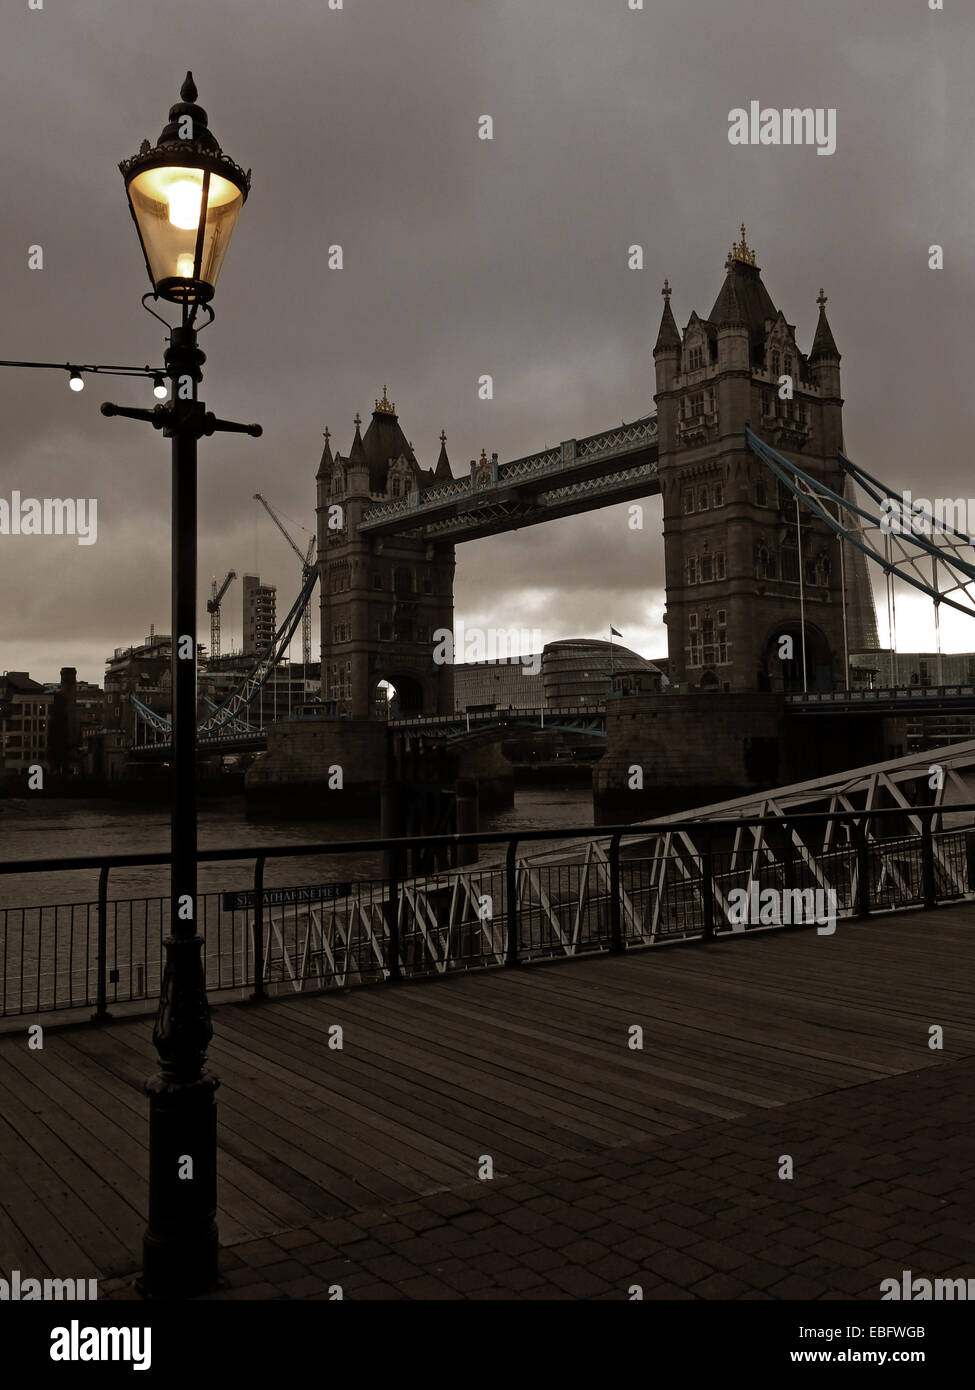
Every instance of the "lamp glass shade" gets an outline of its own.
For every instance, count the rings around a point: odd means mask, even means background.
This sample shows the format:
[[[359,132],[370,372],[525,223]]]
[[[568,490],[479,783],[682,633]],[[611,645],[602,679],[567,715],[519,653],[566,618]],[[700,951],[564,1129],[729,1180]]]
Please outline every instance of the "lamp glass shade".
[[[176,164],[151,167],[135,174],[128,183],[128,195],[157,295],[179,303],[210,300],[246,193],[220,174],[201,168]]]

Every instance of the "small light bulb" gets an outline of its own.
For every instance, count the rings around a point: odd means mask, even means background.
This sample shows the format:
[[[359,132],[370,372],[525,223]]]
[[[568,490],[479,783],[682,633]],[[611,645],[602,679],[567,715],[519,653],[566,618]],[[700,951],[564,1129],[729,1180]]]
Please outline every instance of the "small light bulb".
[[[166,398],[168,391],[164,381],[161,377],[156,377],[154,380],[153,393],[156,398],[161,400]]]
[[[194,270],[194,256],[185,252],[177,257],[177,274],[179,278],[186,279],[192,279]]]
[[[69,383],[70,389],[75,392],[79,392],[83,390],[85,384],[83,378],[80,373],[74,371],[70,373]]]
[[[168,191],[169,211],[169,220],[172,225],[183,230],[195,230],[199,224],[202,201],[202,177],[200,183],[190,179],[180,179],[172,184]]]

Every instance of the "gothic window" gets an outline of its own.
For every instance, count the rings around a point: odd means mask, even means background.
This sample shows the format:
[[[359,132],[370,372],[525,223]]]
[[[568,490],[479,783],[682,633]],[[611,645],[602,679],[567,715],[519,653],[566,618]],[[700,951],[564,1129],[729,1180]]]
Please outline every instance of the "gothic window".
[[[763,507],[767,505],[767,494],[764,482],[757,482],[755,489],[755,497],[756,505]]]
[[[382,574],[378,572],[374,572],[373,577],[373,587],[376,589],[383,589],[383,579]]]
[[[784,356],[784,374],[788,376],[792,376],[792,357],[789,353]]]
[[[825,551],[820,551],[818,555],[806,562],[806,579],[809,584],[824,586],[828,585],[830,576],[830,563]]]
[[[391,495],[398,498],[401,494],[401,478],[397,475],[393,477],[392,482]]]
[[[726,664],[728,660],[728,647],[725,620],[725,610],[719,610],[717,623],[709,612],[704,615],[700,634],[700,654],[703,665]]]
[[[708,490],[706,486],[700,486],[697,491],[697,511],[703,511],[708,510],[709,505],[708,494]]]
[[[712,492],[712,506],[716,508],[723,506],[723,485],[719,482],[714,485]]]
[[[691,417],[697,417],[704,414],[704,392],[694,392],[689,399],[689,408],[688,412]]]
[[[775,349],[771,354],[771,375],[777,378],[780,373],[780,353]]]
[[[701,638],[698,621],[698,616],[695,612],[688,615],[689,636],[688,647],[688,667],[695,667],[701,665]]]
[[[696,557],[692,557],[687,560],[686,568],[687,570],[687,583],[690,585],[696,584],[698,579],[697,561]]]
[[[703,357],[703,347],[699,345],[690,349],[688,355],[688,362],[687,371],[694,371],[702,368],[704,364]]]
[[[799,582],[799,562],[798,549],[794,537],[790,537],[784,542],[781,553],[781,578],[787,582]]]
[[[713,556],[706,554],[701,556],[700,561],[700,573],[701,583],[710,582],[713,578]]]
[[[724,580],[725,576],[725,556],[724,552],[718,552],[715,556],[715,578],[719,580]]]
[[[682,502],[682,510],[685,515],[693,513],[694,509],[694,495],[692,490],[689,489],[683,493]]]
[[[757,544],[755,550],[755,565],[756,577],[760,580],[775,579],[775,561],[765,540],[760,540]]]
[[[392,630],[391,625],[387,622],[380,622],[378,632],[379,641],[390,641],[392,638]]]
[[[708,389],[707,406],[709,414],[714,415],[716,408],[716,403],[715,394],[713,389]]]

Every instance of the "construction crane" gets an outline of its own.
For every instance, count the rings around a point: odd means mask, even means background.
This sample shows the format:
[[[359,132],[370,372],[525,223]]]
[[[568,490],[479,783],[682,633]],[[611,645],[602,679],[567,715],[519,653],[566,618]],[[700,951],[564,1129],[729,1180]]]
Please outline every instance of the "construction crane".
[[[222,600],[232,581],[236,578],[235,570],[229,570],[222,584],[218,589],[216,575],[212,576],[211,587],[211,596],[207,603],[207,611],[210,615],[210,657],[219,657],[221,641],[221,624],[220,609]]]
[[[302,584],[306,583],[313,569],[312,561],[316,544],[316,535],[311,534],[307,548],[307,552],[303,553],[284,525],[279,516],[262,493],[256,493],[253,498],[262,504],[302,564]],[[306,604],[302,616],[302,642],[303,662],[306,667],[311,664],[311,605]]]

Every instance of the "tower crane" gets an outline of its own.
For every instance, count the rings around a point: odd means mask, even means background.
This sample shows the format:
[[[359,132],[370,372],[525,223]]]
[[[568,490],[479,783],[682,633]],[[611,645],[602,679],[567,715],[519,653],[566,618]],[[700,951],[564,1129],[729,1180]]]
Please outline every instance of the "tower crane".
[[[207,603],[207,611],[210,616],[210,657],[216,657],[220,656],[221,634],[221,622],[220,609],[222,600],[231,583],[236,577],[236,571],[230,569],[227,574],[222,584],[218,589],[216,576],[212,576],[211,589],[211,596]]]
[[[302,564],[302,584],[306,583],[313,569],[312,560],[316,545],[316,537],[313,533],[308,541],[307,552],[303,553],[284,525],[281,519],[262,493],[256,493],[253,498],[262,504]],[[311,605],[306,603],[302,616],[302,642],[303,662],[306,667],[311,664]]]

